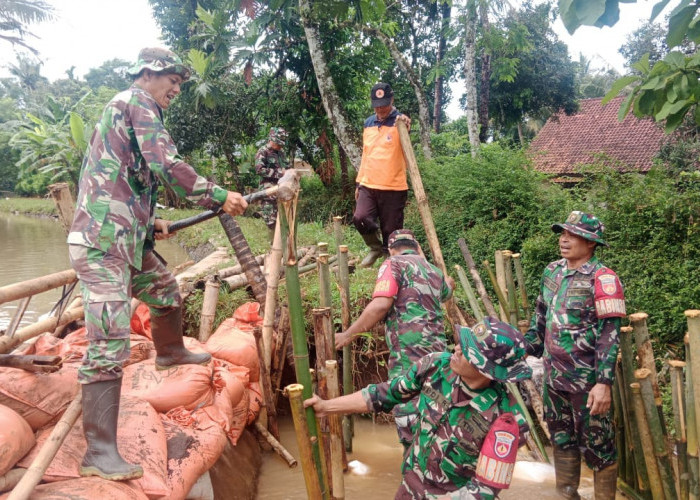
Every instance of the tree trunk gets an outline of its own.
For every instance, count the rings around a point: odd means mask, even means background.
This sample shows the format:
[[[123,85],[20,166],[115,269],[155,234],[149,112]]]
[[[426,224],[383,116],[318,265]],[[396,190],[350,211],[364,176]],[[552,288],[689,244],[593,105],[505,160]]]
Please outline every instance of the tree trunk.
[[[244,192],[243,186],[240,178],[240,174],[234,153],[227,146],[224,150],[224,154],[227,160],[228,166],[229,166],[232,178],[238,192]]]
[[[477,17],[475,0],[469,0],[467,3],[467,11],[465,31],[465,56],[464,69],[466,93],[467,98],[466,103],[466,112],[468,133],[471,146],[471,153],[474,158],[477,155],[480,148],[480,144],[477,119],[477,98],[476,75],[476,29]]]
[[[352,191],[349,178],[348,167],[349,160],[342,146],[338,148],[340,163],[342,196],[344,200],[350,196]]]
[[[331,123],[335,134],[355,169],[359,171],[362,151],[360,142],[349,122],[337,92],[322,49],[321,38],[317,27],[311,20],[311,0],[299,0],[299,12],[304,29],[317,82],[324,107]]]
[[[450,3],[446,2],[441,5],[441,28],[438,45],[438,49],[436,67],[442,71],[443,61],[446,49],[446,32],[449,27],[451,15],[451,7]],[[433,119],[433,129],[436,134],[440,132],[442,118],[443,88],[445,77],[438,73],[435,84],[435,93]]]
[[[386,45],[395,61],[406,76],[414,90],[419,106],[420,140],[425,159],[431,159],[432,155],[430,136],[430,115],[428,103],[420,81],[413,71],[407,60],[403,56],[393,40],[378,29],[367,27],[362,27],[363,31],[367,33],[375,36]]]
[[[486,142],[488,136],[489,124],[489,111],[491,63],[489,48],[488,47],[483,50],[481,57],[481,80],[479,102],[479,138],[481,143]],[[486,2],[479,2],[479,14],[483,31],[484,39],[489,40],[490,25],[488,17],[488,6]]]

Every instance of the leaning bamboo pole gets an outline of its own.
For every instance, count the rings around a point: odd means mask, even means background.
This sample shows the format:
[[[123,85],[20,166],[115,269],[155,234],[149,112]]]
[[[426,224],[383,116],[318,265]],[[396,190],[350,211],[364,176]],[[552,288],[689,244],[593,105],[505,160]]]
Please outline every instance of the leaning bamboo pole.
[[[517,302],[515,282],[513,277],[512,252],[508,250],[503,250],[502,253],[504,262],[507,296],[510,312],[510,323],[516,326],[520,318]]]
[[[663,415],[663,411],[661,395],[658,384],[658,378],[652,345],[647,326],[648,313],[640,312],[629,315],[630,323],[634,330],[634,336],[637,349],[637,356],[640,362],[640,367],[650,370],[650,379],[654,395],[654,400],[662,427],[666,434],[665,421]]]
[[[287,291],[294,356],[296,378],[301,387],[300,392],[303,391],[303,398],[308,400],[312,395],[312,383],[310,372],[309,358],[304,321],[304,316],[301,297],[301,291],[296,261],[296,209],[298,195],[291,200],[287,201],[278,200],[284,255],[284,260]],[[324,464],[323,448],[320,444],[319,439],[320,432],[313,408],[306,408],[306,416],[308,431],[311,441],[311,448],[319,485],[325,499],[328,495],[326,475]]]
[[[612,388],[613,410],[613,424],[615,427],[615,436],[616,448],[618,451],[618,458],[619,476],[623,478],[626,483],[635,484],[634,471],[630,466],[633,463],[631,458],[628,454],[628,450],[626,446],[626,437],[629,435],[626,429],[626,421],[628,420],[622,400],[620,384],[621,382],[621,368],[618,362],[615,367],[616,372]]]
[[[496,281],[498,283],[498,287],[502,292],[504,300],[500,305],[501,307],[500,311],[501,317],[504,321],[510,321],[510,316],[511,312],[507,293],[505,275],[505,264],[502,250],[496,250],[494,253],[494,262]],[[499,303],[501,300],[499,295],[499,297]],[[505,307],[507,303],[509,307]]]
[[[4,336],[0,336],[0,354],[4,354],[9,352],[24,342],[41,334],[54,331],[57,328],[76,320],[84,317],[84,313],[82,305],[66,311],[59,317],[51,317],[17,330],[11,338]]]
[[[644,411],[651,434],[653,448],[652,449],[657,461],[665,499],[668,500],[674,500],[677,498],[675,488],[675,480],[671,460],[666,443],[666,436],[663,431],[656,406],[651,377],[651,371],[645,368],[641,368],[635,371],[635,377],[639,386],[644,407]]]
[[[261,414],[263,422],[267,419],[267,427],[275,438],[279,439],[279,433],[276,408],[274,404],[270,375],[270,371],[265,368],[264,354],[264,350],[261,327],[255,326],[253,330],[259,362],[260,380],[260,385],[265,408],[265,415]]]
[[[518,283],[518,286],[521,298],[521,304],[525,320],[530,321],[530,312],[527,294],[526,285],[524,274],[521,261],[521,253],[514,253],[512,257]]]
[[[485,288],[480,276],[476,265],[472,257],[467,244],[463,238],[459,238],[457,242],[474,282],[477,291],[482,301],[487,315],[496,318],[498,316]]]
[[[463,269],[459,265],[455,265],[454,267],[464,290],[471,308],[476,318],[476,313],[477,311],[481,312],[475,293]],[[477,317],[477,320],[482,319]]]
[[[638,433],[641,442],[644,449],[651,451],[654,447],[646,416],[639,383],[635,382],[630,384],[631,396],[630,398],[634,406],[634,413],[636,418]],[[653,453],[643,453],[648,477],[649,485],[653,500],[665,500],[664,490],[658,465]]]
[[[677,360],[669,360],[667,362],[671,376],[672,402],[674,421],[674,427],[676,431],[675,440],[678,464],[679,494],[682,499],[688,498],[688,477],[686,417],[684,391],[683,371],[685,366],[685,362]]]
[[[44,292],[56,288],[76,282],[78,278],[74,270],[71,269],[59,272],[13,284],[0,287],[0,304],[13,301]]]
[[[696,420],[695,405],[693,404],[694,394],[694,378],[692,364],[692,356],[690,350],[689,334],[684,335],[684,341],[686,365],[685,391],[687,423],[687,446],[688,468],[688,491],[690,500],[698,500],[700,497],[699,485],[700,487],[700,467],[698,437]]]
[[[14,488],[19,482],[26,472],[27,469],[21,468],[14,468],[5,473],[6,474],[0,477],[0,493],[6,492]]]
[[[308,420],[308,409],[306,409],[306,418],[302,400],[306,399],[303,395],[305,388],[300,384],[293,384],[285,387],[285,392],[289,398],[299,452],[308,498],[312,500],[321,500],[327,498],[327,493],[320,478],[321,474],[319,470],[313,443],[314,442]]]
[[[78,390],[78,393],[66,410],[61,418],[55,426],[47,440],[23,476],[8,496],[8,500],[25,500],[29,498],[36,485],[40,482],[45,472],[58,451],[73,425],[81,413],[82,409],[82,392]]]
[[[347,330],[351,323],[351,313],[349,283],[348,252],[348,245],[340,245],[338,257],[338,273],[340,285],[339,288],[341,303],[341,320],[343,331]],[[354,392],[353,375],[353,367],[352,344],[343,347],[342,357],[343,361],[342,377],[343,387],[343,394],[350,394]],[[343,440],[346,452],[352,452],[353,424],[352,415],[345,415],[342,420],[343,436]]]
[[[287,464],[291,468],[295,468],[298,464],[297,460],[291,454],[273,435],[269,433],[265,427],[259,422],[255,422],[255,428],[268,443],[272,448]]]
[[[488,275],[499,302],[500,310],[499,318],[504,321],[509,321],[510,313],[507,299],[494,273],[488,260],[484,260],[482,263]]]
[[[220,285],[219,281],[215,279],[209,279],[206,283],[203,298],[200,321],[199,340],[201,342],[206,342],[210,336],[212,331],[215,318],[218,301]]]
[[[272,342],[274,330],[274,324],[278,303],[278,290],[280,278],[280,269],[282,258],[282,243],[281,226],[278,214],[273,240],[269,257],[265,271],[267,283],[262,333],[264,352],[265,368],[271,373],[271,364]]]
[[[341,421],[339,415],[334,414],[328,416],[330,427],[330,444],[331,466],[331,478],[332,498],[340,500],[345,498],[345,494],[343,472],[343,441]],[[329,400],[340,396],[338,377],[337,361],[333,360],[326,360],[327,387]]]

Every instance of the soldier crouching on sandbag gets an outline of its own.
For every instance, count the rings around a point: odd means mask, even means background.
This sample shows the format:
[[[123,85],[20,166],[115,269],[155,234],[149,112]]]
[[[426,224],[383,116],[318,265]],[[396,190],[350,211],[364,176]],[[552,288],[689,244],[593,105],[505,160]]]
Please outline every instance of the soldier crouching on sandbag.
[[[493,499],[501,489],[509,488],[518,447],[528,427],[505,383],[530,378],[533,373],[525,361],[525,342],[521,333],[506,323],[487,317],[472,328],[459,327],[459,344],[453,353],[432,353],[419,360],[406,373],[381,384],[372,384],[352,394],[324,401],[315,395],[303,403],[307,407],[312,405],[317,415],[390,411],[394,406],[418,397],[419,424],[410,446],[404,455],[403,478],[395,499],[453,498],[458,499]]]
[[[127,463],[118,452],[116,439],[123,364],[129,357],[130,301],[132,295],[150,306],[152,334],[157,354],[156,365],[160,370],[183,364],[205,364],[212,358],[206,353],[196,354],[187,350],[183,344],[181,299],[176,281],[154,251],[154,239],[168,238],[168,222],[154,217],[159,182],[169,185],[179,195],[213,211],[220,208],[231,216],[241,214],[248,205],[239,193],[229,192],[201,176],[178,156],[176,147],[163,122],[163,112],[180,92],[180,85],[190,77],[190,71],[173,52],[160,48],[147,48],[140,51],[137,64],[128,71],[135,81],[129,89],[116,95],[106,106],[93,134],[82,168],[75,216],[68,238],[71,263],[78,275],[82,287],[87,337],[90,343],[78,373],[82,388],[83,424],[88,448],[79,470],[82,476],[97,476],[112,480],[134,479],[143,476],[143,467]]]

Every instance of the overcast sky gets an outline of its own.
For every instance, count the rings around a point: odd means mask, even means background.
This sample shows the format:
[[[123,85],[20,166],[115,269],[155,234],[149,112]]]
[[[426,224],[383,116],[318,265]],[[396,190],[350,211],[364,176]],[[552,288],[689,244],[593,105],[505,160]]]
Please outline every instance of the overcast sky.
[[[42,74],[52,80],[65,77],[68,69],[74,65],[76,77],[83,77],[90,68],[99,67],[103,62],[115,58],[134,61],[140,48],[147,46],[162,45],[157,27],[147,0],[46,0],[55,6],[57,17],[55,21],[31,26],[30,30],[41,38],[29,42],[39,50],[43,61]],[[637,3],[621,3],[621,19],[614,27],[601,29],[589,27],[580,27],[572,37],[567,33],[560,20],[556,21],[554,28],[560,38],[568,45],[571,58],[577,61],[580,53],[591,59],[597,67],[611,66],[624,73],[624,61],[618,50],[625,41],[626,37],[649,18],[652,7],[659,0],[637,0]],[[0,76],[8,76],[6,65],[15,62],[15,55],[8,45],[0,40]],[[454,87],[454,101],[448,108],[448,115],[454,119],[462,114],[456,103],[462,91],[458,82]],[[668,12],[680,0],[673,0],[664,12]],[[521,0],[511,0],[511,4],[520,4]]]

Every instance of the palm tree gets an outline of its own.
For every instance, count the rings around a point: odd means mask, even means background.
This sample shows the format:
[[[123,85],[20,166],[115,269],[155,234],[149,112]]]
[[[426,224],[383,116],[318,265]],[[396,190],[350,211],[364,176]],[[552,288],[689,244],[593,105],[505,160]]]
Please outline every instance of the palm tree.
[[[37,23],[52,19],[54,16],[54,8],[43,0],[0,0],[0,39],[7,41],[14,45],[19,45],[29,50],[36,55],[38,51],[29,45],[25,40],[26,35],[35,36],[27,30],[27,25],[33,23]]]

